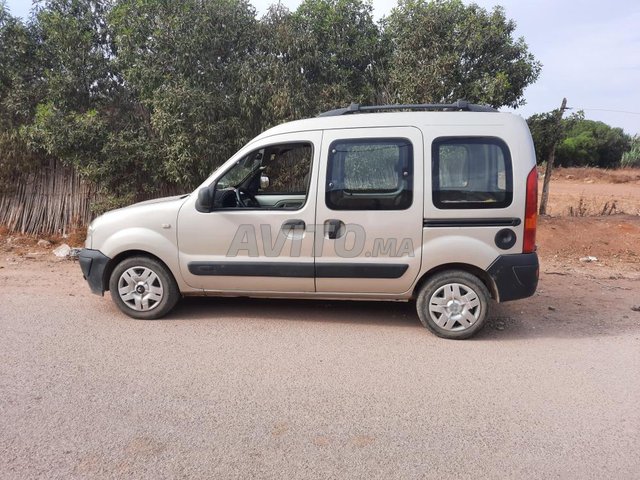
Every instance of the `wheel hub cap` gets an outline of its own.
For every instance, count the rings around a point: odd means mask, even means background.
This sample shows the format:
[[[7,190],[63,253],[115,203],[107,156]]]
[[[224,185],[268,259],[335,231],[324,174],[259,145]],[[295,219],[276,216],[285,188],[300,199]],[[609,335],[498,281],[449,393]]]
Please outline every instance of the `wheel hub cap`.
[[[141,266],[137,266],[128,269],[121,275],[118,281],[118,292],[121,299],[129,308],[138,311],[148,311],[154,309],[160,303],[163,298],[164,292],[162,282],[156,273],[146,267]]]
[[[458,315],[462,313],[463,309],[463,305],[459,302],[457,300],[453,300],[449,302],[448,302],[447,306],[448,310],[451,315]]]
[[[475,291],[466,285],[458,283],[451,283],[444,285],[436,290],[429,300],[429,314],[433,321],[440,327],[446,330],[459,331],[470,328],[479,319],[481,307],[479,298]]]

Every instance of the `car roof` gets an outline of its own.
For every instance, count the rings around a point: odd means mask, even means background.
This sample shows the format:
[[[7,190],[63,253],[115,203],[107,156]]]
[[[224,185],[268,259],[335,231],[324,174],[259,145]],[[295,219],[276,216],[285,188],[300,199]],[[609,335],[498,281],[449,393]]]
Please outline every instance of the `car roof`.
[[[270,136],[288,133],[308,131],[353,128],[413,126],[417,127],[440,126],[493,126],[497,127],[523,123],[524,119],[518,115],[506,112],[479,112],[457,111],[452,112],[430,111],[422,112],[396,112],[374,113],[356,113],[347,115],[331,116],[323,116],[284,123],[267,130],[254,139],[254,141]]]

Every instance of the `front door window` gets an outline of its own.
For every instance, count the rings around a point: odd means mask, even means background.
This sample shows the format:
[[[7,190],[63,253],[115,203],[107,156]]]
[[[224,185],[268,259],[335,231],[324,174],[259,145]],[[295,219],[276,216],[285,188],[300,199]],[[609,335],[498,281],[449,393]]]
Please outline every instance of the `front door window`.
[[[308,196],[313,150],[311,144],[303,142],[296,142],[266,146],[251,152],[236,162],[216,183],[214,205],[215,209],[233,209],[240,208],[263,209],[279,209],[298,210],[305,204]]]

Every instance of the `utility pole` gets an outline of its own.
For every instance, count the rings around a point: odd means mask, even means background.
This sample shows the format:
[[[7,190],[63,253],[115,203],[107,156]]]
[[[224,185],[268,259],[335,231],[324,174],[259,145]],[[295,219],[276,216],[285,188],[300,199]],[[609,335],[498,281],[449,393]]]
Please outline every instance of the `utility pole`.
[[[545,215],[547,205],[549,190],[549,185],[555,160],[555,152],[559,137],[558,134],[550,150],[546,165],[546,167],[539,212],[540,215]],[[556,112],[555,121],[555,127],[559,133],[561,126],[561,121],[563,114],[566,109],[567,99],[563,98],[560,109]]]

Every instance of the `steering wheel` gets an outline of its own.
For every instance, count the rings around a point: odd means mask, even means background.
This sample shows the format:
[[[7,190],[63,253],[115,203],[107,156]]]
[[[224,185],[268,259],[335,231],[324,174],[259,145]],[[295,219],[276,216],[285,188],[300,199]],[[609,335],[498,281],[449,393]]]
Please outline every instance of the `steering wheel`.
[[[260,205],[255,196],[243,187],[239,187],[234,189],[235,194],[236,198],[237,206],[246,208],[259,207]]]

